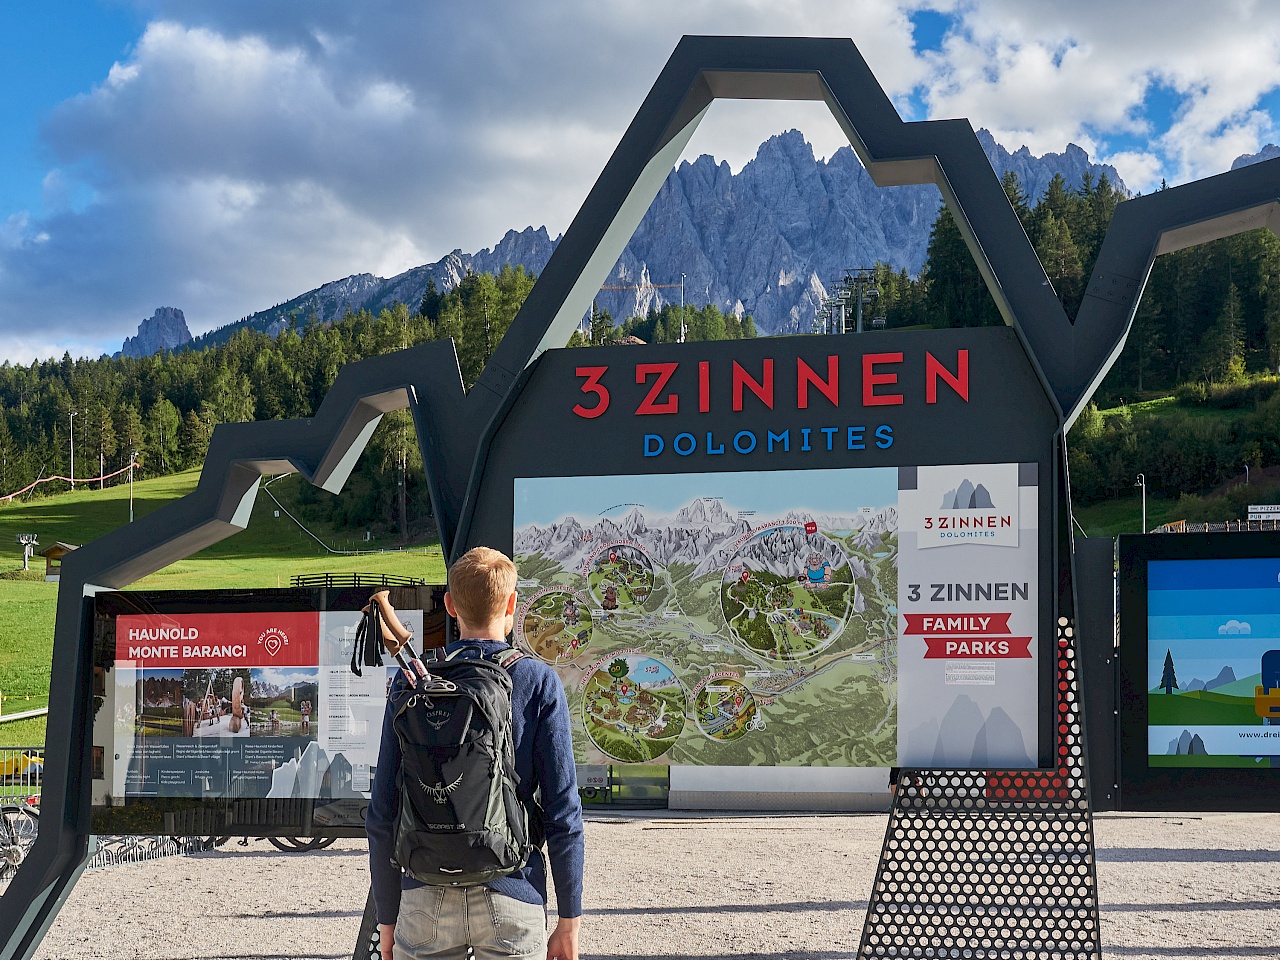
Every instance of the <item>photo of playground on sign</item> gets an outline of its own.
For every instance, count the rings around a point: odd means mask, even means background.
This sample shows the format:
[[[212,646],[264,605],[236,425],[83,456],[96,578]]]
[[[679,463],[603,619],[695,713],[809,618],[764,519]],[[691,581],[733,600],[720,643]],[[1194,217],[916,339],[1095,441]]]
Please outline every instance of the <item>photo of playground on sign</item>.
[[[564,683],[574,720],[575,752],[579,763],[662,763],[708,765],[1033,766],[1036,753],[1036,488],[1034,467],[998,465],[523,479],[515,480],[514,555],[520,577],[516,643],[555,668]]]
[[[1148,765],[1154,768],[1231,767],[1254,769],[1280,766],[1280,629],[1280,560],[1263,559],[1152,560],[1148,570],[1148,642],[1147,659]]]

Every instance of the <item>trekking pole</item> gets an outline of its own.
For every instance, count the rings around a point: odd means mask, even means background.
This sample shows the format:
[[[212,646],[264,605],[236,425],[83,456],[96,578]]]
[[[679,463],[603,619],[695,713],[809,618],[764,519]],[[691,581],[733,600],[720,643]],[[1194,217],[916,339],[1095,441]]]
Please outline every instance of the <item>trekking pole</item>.
[[[381,616],[383,627],[383,642],[388,651],[402,668],[411,686],[416,689],[420,680],[425,680],[437,684],[443,682],[431,675],[412,646],[412,631],[401,622],[389,600],[389,590],[383,590],[371,595],[370,603],[376,605]]]

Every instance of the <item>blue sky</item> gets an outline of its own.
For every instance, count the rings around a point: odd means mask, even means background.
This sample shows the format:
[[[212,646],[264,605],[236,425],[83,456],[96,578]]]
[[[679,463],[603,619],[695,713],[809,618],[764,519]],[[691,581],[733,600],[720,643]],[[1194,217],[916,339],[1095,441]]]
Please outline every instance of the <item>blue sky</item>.
[[[159,305],[180,307],[195,333],[211,329],[335,279],[366,271],[385,277],[449,253],[493,245],[508,228],[545,225],[554,236],[567,226],[682,33],[852,36],[904,118],[966,117],[1008,147],[1043,154],[1074,142],[1118,169],[1129,187],[1144,190],[1222,172],[1239,156],[1280,140],[1280,8],[1271,2],[1166,0],[1157,7],[1134,0],[865,0],[763,4],[749,0],[652,0],[644,4],[551,0],[536,4],[425,4],[411,0],[281,0],[267,4],[245,0],[8,0],[0,15],[0,360],[110,351]],[[843,144],[842,134],[820,104],[716,103],[685,154],[711,153],[739,170],[766,137],[797,126],[824,157]]]
[[[1209,681],[1228,665],[1239,679],[1259,673],[1261,656],[1270,649],[1280,649],[1280,560],[1259,558],[1237,559],[1152,561],[1148,573],[1148,687],[1154,687],[1161,679],[1166,652],[1172,654],[1180,687],[1185,689],[1192,679]]]
[[[50,157],[40,138],[40,126],[46,116],[61,102],[91,89],[102,80],[115,62],[126,59],[131,45],[145,27],[145,19],[129,8],[86,0],[58,0],[54,2],[11,1],[0,6],[0,99],[0,142],[6,146],[0,153],[0,211],[6,216],[23,209],[38,217],[44,213],[44,182],[50,168]]]
[[[834,515],[852,515],[861,507],[880,508],[898,503],[897,468],[870,468],[861,470],[821,470],[521,479],[515,481],[514,525],[517,530],[531,523],[545,526],[571,514],[587,526],[601,517],[619,518],[638,505],[649,516],[671,515],[696,499],[720,499],[727,511],[755,510],[754,524],[780,519],[792,511]]]

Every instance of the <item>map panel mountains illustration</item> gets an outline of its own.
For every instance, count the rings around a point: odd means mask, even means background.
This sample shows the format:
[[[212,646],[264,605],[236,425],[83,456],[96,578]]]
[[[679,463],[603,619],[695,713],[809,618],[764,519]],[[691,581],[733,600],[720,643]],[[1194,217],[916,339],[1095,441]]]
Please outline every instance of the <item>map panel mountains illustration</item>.
[[[574,721],[575,751],[579,763],[658,762],[709,765],[893,765],[897,755],[897,544],[896,469],[805,471],[805,483],[781,509],[777,472],[517,480],[514,552],[520,579],[516,642],[554,667],[564,683]],[[543,510],[553,483],[555,501],[574,505],[555,519],[538,523],[521,513]]]

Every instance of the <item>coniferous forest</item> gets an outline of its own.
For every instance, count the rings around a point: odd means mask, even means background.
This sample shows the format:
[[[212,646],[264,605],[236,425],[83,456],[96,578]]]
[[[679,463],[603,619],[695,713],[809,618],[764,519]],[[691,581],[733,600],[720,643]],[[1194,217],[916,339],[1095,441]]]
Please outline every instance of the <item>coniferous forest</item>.
[[[447,293],[430,285],[420,303],[351,314],[332,324],[300,323],[274,337],[243,329],[222,346],[142,358],[63,359],[0,367],[0,497],[45,476],[69,473],[71,414],[75,412],[76,477],[91,477],[126,466],[133,454],[138,476],[155,476],[198,466],[216,423],[310,416],[344,363],[435,339],[454,338],[466,386],[475,381],[536,279],[522,268],[507,266],[497,274],[470,274]],[[1153,494],[1185,498],[1187,519],[1219,519],[1200,497],[1249,466],[1280,466],[1280,240],[1269,231],[1256,231],[1158,258],[1125,351],[1071,435],[1072,496],[1082,504],[1127,495],[1136,472],[1144,472]],[[338,498],[306,488],[300,507],[340,527],[377,528],[407,540],[430,532],[429,505],[408,413],[385,416],[347,490]],[[1076,314],[1112,213],[1126,198],[1103,177],[1072,190],[1059,175],[1040,198],[1026,198],[1015,176],[1008,174],[1003,186],[1070,318]],[[876,266],[880,303],[889,328],[994,325],[1002,321],[954,221],[944,207],[932,227],[926,265],[917,278],[883,264]],[[595,308],[568,345],[602,344],[633,336],[649,343],[679,339],[682,310],[669,305],[620,322]],[[686,340],[755,337],[752,319],[690,304],[683,316]],[[1170,396],[1157,415],[1130,412],[1130,404]],[[65,484],[47,484],[31,495],[65,489]]]

